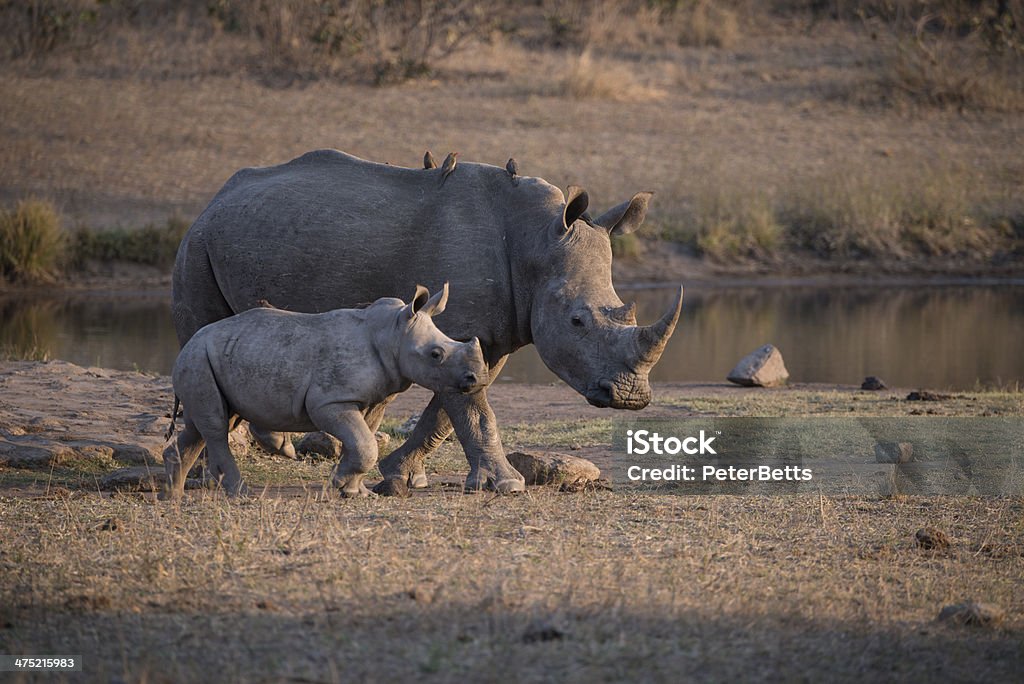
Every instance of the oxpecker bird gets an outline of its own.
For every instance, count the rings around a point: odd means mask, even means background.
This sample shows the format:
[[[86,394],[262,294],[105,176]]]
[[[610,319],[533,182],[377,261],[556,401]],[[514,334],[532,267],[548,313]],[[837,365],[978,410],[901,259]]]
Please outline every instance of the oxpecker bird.
[[[426,150],[424,154],[423,161],[423,168],[428,170],[437,168],[437,165],[430,151]]]
[[[443,185],[447,178],[456,168],[458,152],[451,152],[445,159],[441,167],[442,177],[441,185]]]
[[[515,159],[510,157],[507,163],[505,168],[511,179],[513,186],[517,186],[519,184],[518,173],[518,167],[517,163]]]

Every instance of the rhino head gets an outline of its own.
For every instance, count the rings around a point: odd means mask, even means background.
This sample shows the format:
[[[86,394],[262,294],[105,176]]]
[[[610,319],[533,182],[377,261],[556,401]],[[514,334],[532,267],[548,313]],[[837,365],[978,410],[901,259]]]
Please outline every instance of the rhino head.
[[[561,215],[553,221],[536,247],[533,262],[535,284],[530,313],[531,333],[538,352],[546,366],[595,406],[639,410],[650,404],[651,394],[648,373],[660,357],[677,323],[682,303],[682,287],[674,302],[658,321],[649,326],[637,326],[634,304],[624,305],[613,288],[611,278],[612,251],[610,236],[631,233],[643,222],[652,193],[643,192],[592,220],[587,213],[588,195],[581,187],[570,186]]]
[[[466,343],[460,343],[448,337],[435,326],[432,317],[443,312],[447,303],[449,288],[446,282],[442,290],[431,297],[427,289],[418,285],[412,300],[397,312],[397,326],[401,332],[401,340],[398,352],[398,362],[400,371],[404,377],[432,391],[439,392],[455,390],[465,393],[472,393],[486,386],[489,380],[488,368],[484,360],[481,347],[476,336]]]

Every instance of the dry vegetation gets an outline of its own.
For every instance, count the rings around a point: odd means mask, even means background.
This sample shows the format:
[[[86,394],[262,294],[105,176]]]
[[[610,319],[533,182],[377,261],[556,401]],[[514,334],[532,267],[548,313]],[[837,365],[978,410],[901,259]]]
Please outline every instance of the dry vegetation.
[[[658,192],[648,230],[615,244],[619,256],[680,252],[723,265],[754,262],[776,270],[807,267],[845,270],[859,263],[903,270],[924,262],[957,268],[1019,270],[1024,231],[1019,148],[1024,99],[1023,10],[1019,0],[963,3],[944,0],[846,3],[634,0],[625,3],[542,0],[525,6],[506,2],[289,0],[285,3],[40,0],[0,3],[0,54],[10,71],[1,82],[0,113],[9,124],[0,156],[0,199],[12,206],[29,195],[51,200],[66,215],[65,225],[92,227],[104,236],[70,239],[89,255],[166,265],[174,230],[128,244],[134,226],[160,223],[169,215],[193,217],[225,178],[241,166],[282,162],[314,147],[336,147],[381,161],[412,165],[426,147],[462,150],[464,158],[498,163],[514,154],[527,172],[563,185],[583,181],[598,202],[609,204],[640,188]]]

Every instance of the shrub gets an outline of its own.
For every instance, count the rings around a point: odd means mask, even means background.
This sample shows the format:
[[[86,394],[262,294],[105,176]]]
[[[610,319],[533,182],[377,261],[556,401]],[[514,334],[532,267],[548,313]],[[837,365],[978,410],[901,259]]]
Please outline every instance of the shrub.
[[[51,203],[30,199],[18,202],[14,210],[3,211],[0,215],[0,277],[9,281],[34,282],[44,282],[53,280],[65,250],[66,236],[60,225],[60,217]]]
[[[71,244],[71,257],[74,265],[81,266],[87,261],[120,261],[167,268],[173,264],[178,246],[189,227],[187,222],[177,217],[172,217],[162,226],[147,225],[137,229],[116,228],[102,229],[81,228],[73,234]]]

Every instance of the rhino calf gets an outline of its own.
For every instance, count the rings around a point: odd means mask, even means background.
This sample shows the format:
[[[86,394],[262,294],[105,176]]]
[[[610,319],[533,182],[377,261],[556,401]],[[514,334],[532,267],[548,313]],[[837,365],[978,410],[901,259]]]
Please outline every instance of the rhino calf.
[[[172,376],[176,399],[184,405],[184,429],[163,454],[169,482],[163,498],[181,498],[186,475],[206,446],[209,470],[231,496],[244,493],[245,487],[228,445],[228,432],[241,418],[277,431],[324,431],[339,439],[345,447],[331,480],[344,496],[369,495],[362,479],[378,458],[375,435],[366,422],[366,412],[415,383],[435,392],[473,392],[486,386],[489,374],[477,338],[460,344],[438,331],[431,318],[445,310],[449,285],[433,296],[419,285],[409,305],[396,298],[381,298],[364,309],[339,309],[319,314],[296,313],[270,308],[256,308],[202,327],[183,347],[175,363]]]

